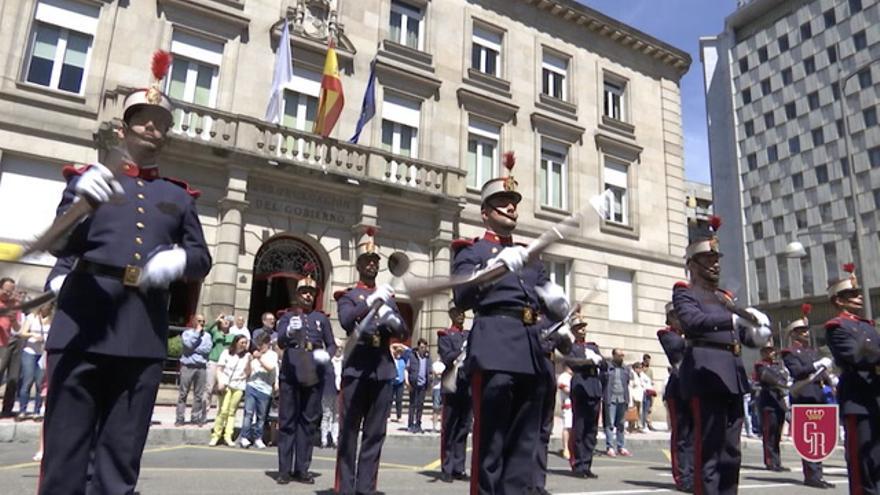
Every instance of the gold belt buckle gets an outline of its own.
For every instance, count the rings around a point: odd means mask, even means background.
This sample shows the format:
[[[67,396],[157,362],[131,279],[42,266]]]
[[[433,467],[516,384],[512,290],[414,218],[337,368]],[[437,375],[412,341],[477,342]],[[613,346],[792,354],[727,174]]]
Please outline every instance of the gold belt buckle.
[[[130,265],[126,265],[124,272],[123,280],[123,284],[128,287],[137,287],[139,284],[139,280],[142,272],[142,268],[138,266]]]
[[[381,339],[379,335],[377,334],[373,334],[372,337],[371,343],[373,347],[379,347],[381,343]]]
[[[738,342],[733,344],[733,354],[736,356],[740,356],[741,354],[741,344]]]
[[[534,310],[530,307],[523,307],[522,312],[522,321],[527,325],[531,325],[535,323],[535,314]]]
[[[307,351],[311,352],[313,349],[313,344],[310,342],[306,342],[305,347],[306,351]]]

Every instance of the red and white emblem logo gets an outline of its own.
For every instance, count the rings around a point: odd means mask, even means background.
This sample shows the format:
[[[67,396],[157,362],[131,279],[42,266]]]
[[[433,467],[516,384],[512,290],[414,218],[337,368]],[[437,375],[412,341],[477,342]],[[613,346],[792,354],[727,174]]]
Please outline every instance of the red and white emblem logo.
[[[793,443],[797,451],[804,460],[811,462],[820,462],[830,456],[837,444],[839,427],[838,406],[834,404],[826,405],[817,405],[795,404],[792,408],[791,422]]]

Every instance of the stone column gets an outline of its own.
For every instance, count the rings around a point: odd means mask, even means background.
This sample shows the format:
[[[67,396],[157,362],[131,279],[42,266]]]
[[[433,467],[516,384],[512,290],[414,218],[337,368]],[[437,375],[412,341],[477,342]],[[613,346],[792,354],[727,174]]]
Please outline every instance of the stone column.
[[[451,243],[454,238],[454,218],[457,213],[441,212],[438,223],[437,234],[431,241],[431,252],[432,256],[430,268],[431,277],[444,277],[450,275],[452,258]],[[423,330],[423,335],[429,343],[429,347],[436,348],[437,342],[437,330],[447,328],[450,322],[448,316],[448,306],[452,296],[451,291],[433,295],[425,301],[425,306],[423,310],[426,314],[422,321],[427,322],[427,328]]]
[[[232,314],[236,305],[235,300],[243,216],[248,206],[246,199],[247,181],[247,170],[236,167],[230,167],[228,171],[228,180],[226,192],[226,196],[219,200],[220,222],[217,234],[217,244],[211,276],[212,283],[211,290],[211,300],[207,310],[210,315],[215,315],[221,312]]]

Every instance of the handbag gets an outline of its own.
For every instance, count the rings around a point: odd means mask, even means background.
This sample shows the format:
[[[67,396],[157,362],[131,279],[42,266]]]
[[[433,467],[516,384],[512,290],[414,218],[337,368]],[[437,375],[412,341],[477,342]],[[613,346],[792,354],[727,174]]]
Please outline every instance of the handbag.
[[[229,377],[223,370],[223,368],[217,368],[216,384],[216,388],[217,392],[221,393],[225,392],[225,390],[229,382]]]
[[[639,420],[639,415],[637,407],[633,406],[626,409],[624,420],[628,422],[634,422]]]

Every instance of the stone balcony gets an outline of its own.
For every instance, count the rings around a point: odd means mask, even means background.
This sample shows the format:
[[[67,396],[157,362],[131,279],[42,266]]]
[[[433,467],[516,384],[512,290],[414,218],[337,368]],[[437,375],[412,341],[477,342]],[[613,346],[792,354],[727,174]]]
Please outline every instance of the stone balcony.
[[[321,137],[315,134],[272,124],[247,115],[235,114],[175,100],[175,125],[171,132],[171,146],[178,145],[197,152],[203,146],[206,153],[238,162],[249,162],[258,166],[289,168],[293,174],[302,169],[321,172],[372,185],[397,188],[400,193],[427,195],[436,200],[459,202],[465,192],[466,172],[458,168],[418,159],[401,156],[379,149]],[[100,145],[118,124],[124,97],[132,88],[121,87],[106,92],[99,120],[101,127],[96,137]]]

